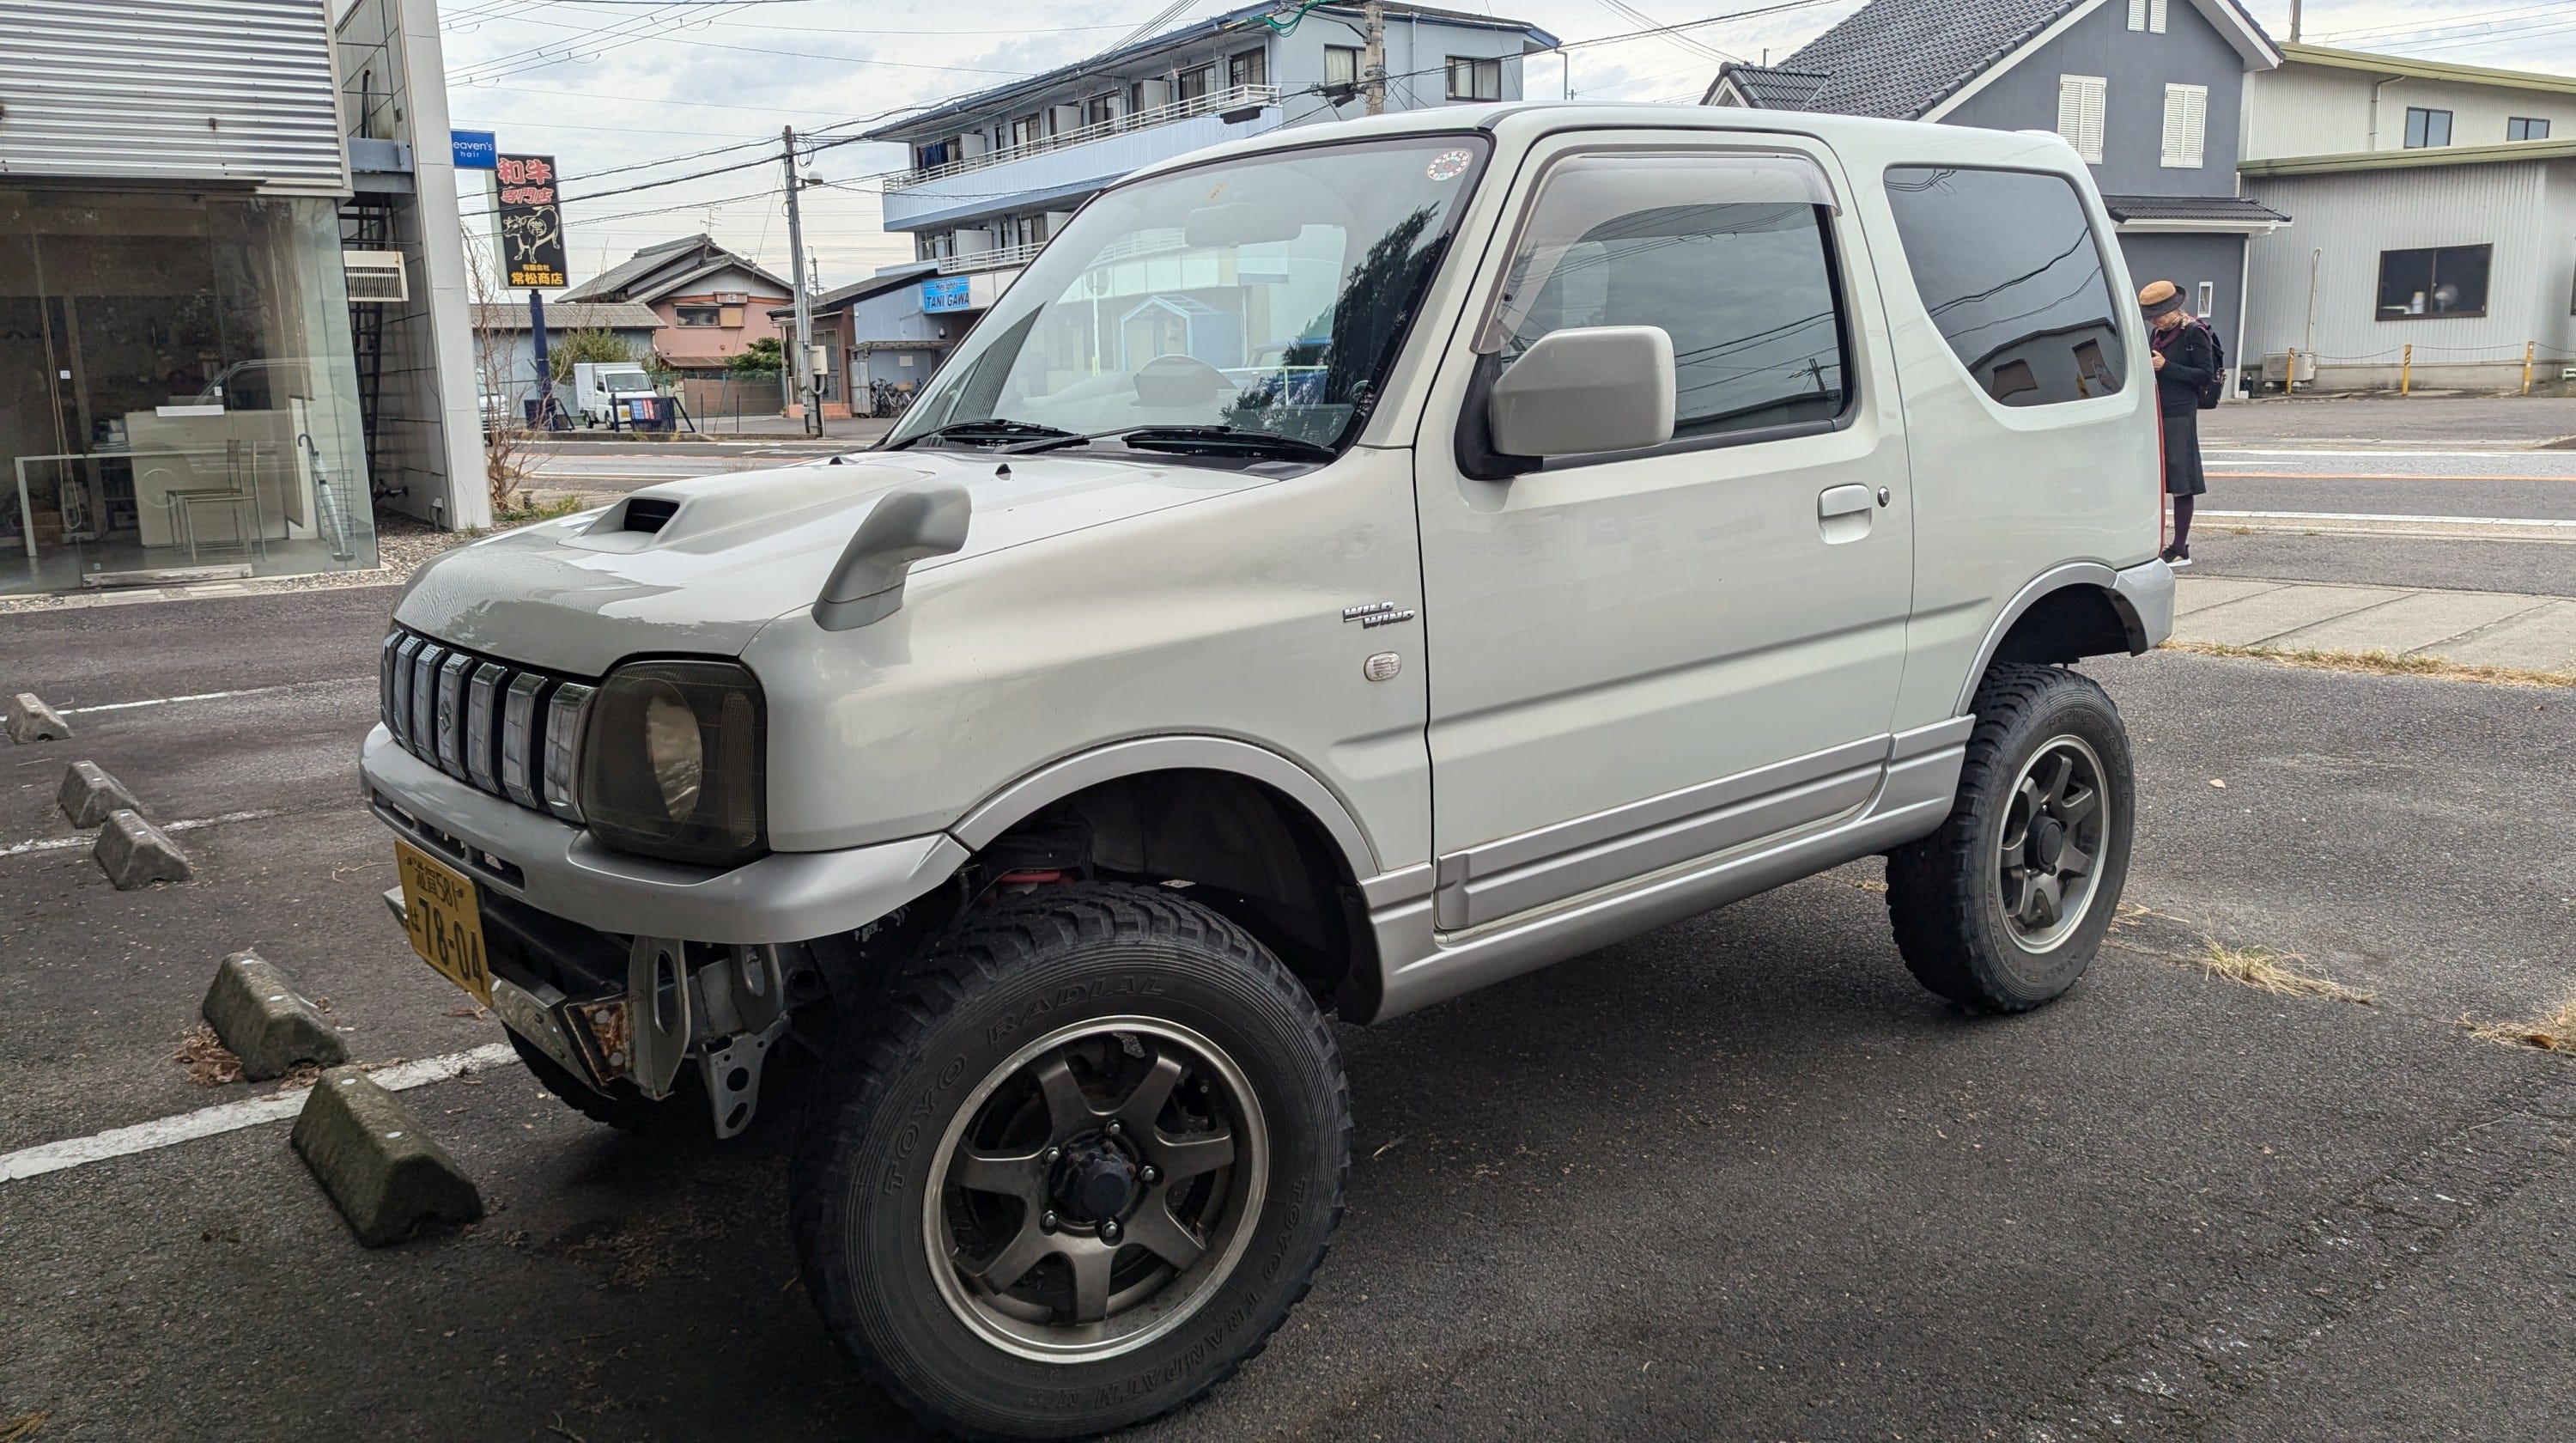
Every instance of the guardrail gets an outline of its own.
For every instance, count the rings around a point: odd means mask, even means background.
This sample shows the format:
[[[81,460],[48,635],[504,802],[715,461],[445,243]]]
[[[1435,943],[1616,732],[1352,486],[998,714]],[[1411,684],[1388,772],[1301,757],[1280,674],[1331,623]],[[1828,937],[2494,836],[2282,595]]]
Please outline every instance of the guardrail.
[[[1003,147],[979,156],[962,158],[935,166],[889,174],[882,179],[884,191],[893,192],[1005,164],[1034,155],[1085,144],[1098,139],[1208,114],[1279,105],[1280,87],[1264,84],[1236,86],[1189,99],[1147,108],[1027,142]]]

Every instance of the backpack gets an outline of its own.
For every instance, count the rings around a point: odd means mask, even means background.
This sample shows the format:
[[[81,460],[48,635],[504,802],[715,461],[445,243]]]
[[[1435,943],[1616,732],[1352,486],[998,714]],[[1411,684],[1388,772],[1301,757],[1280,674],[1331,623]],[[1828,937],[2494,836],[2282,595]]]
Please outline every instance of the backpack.
[[[2208,339],[2211,354],[2210,375],[2197,389],[2196,399],[2198,410],[2212,410],[2218,406],[2226,390],[2225,355],[2223,348],[2214,330],[2203,318],[2194,321]]]

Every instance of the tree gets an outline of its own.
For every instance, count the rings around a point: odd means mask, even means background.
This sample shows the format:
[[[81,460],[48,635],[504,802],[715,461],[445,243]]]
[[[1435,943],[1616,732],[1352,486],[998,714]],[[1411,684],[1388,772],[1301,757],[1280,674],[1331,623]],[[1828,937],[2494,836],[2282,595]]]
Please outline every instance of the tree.
[[[463,232],[470,292],[476,319],[474,349],[490,507],[495,515],[526,504],[525,476],[534,440],[520,409],[521,378],[514,371],[527,333],[492,321],[498,311],[514,302],[496,282],[488,239],[468,230]]]
[[[634,343],[606,329],[586,328],[549,335],[549,370],[552,381],[558,386],[570,383],[574,365],[583,363],[640,364],[645,360]]]
[[[740,377],[760,377],[775,376],[786,368],[782,341],[776,336],[763,336],[755,339],[742,351],[728,359],[727,368],[730,374]]]

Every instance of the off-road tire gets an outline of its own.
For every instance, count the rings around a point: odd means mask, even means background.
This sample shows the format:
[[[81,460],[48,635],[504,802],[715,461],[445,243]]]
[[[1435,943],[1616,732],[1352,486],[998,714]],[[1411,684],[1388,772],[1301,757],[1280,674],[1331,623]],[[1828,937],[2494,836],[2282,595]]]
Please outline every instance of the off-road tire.
[[[834,1340],[859,1372],[928,1424],[973,1438],[1087,1437],[1155,1417],[1203,1395],[1256,1355],[1310,1286],[1341,1215],[1351,1136],[1347,1088],[1332,1035],[1307,990],[1263,944],[1232,922],[1168,889],[1087,882],[1044,887],[970,911],[898,973],[875,1007],[848,1022],[814,1086],[791,1174],[791,1221],[805,1285]],[[980,1084],[1028,1047],[1093,1018],[1142,1018],[1187,1029],[1220,1046],[1249,1082],[1266,1127],[1267,1189],[1242,1250],[1181,1323],[1126,1353],[1074,1362],[1017,1356],[973,1328],[943,1290],[925,1242],[933,1160]]]
[[[2131,851],[2135,782],[2124,723],[2112,699],[2089,677],[2055,666],[2000,663],[1985,675],[1973,703],[1976,722],[1969,741],[1953,810],[1937,832],[1888,854],[1886,896],[1897,947],[1913,976],[1934,993],[1970,1008],[1999,1014],[2025,1011],[2061,996],[2084,974],[2114,918]],[[2098,759],[2110,807],[2081,921],[2042,953],[2022,946],[2001,901],[1997,872],[2016,780],[2025,765],[2061,737],[2079,738]]]

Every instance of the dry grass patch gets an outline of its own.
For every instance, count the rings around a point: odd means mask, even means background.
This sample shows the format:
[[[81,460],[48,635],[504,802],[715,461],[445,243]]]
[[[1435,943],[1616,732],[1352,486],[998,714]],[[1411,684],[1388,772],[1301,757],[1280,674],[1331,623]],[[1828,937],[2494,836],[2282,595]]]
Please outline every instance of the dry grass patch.
[[[2308,969],[2304,958],[2259,946],[2240,948],[2205,939],[2208,945],[2204,954],[2175,959],[2198,968],[2207,976],[2224,979],[2278,996],[2324,998],[2371,1006],[2376,994],[2353,989]]]
[[[2479,1023],[2465,1016],[2459,1020],[2475,1037],[2505,1045],[2521,1046],[2562,1053],[2576,1053],[2576,998],[2571,998],[2540,1019],[2525,1022]]]
[[[2166,641],[2160,648],[2193,654],[2263,661],[2292,666],[2365,674],[2421,676],[2498,685],[2546,688],[2576,688],[2576,672],[2470,665],[2427,656],[2394,654],[2385,651],[2347,652],[2271,648],[2204,642]]]
[[[218,1086],[241,1081],[241,1060],[224,1046],[211,1026],[200,1021],[188,1029],[172,1059],[182,1065],[192,1083],[202,1087]],[[9,1443],[8,1435],[0,1435],[0,1443]]]
[[[0,1443],[23,1443],[34,1438],[50,1419],[50,1412],[28,1412],[11,1419],[0,1420]]]

